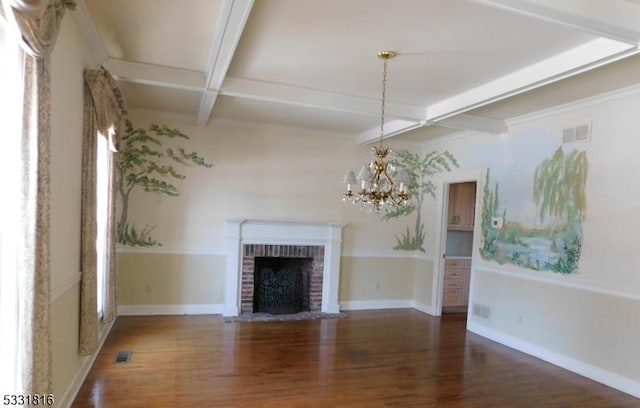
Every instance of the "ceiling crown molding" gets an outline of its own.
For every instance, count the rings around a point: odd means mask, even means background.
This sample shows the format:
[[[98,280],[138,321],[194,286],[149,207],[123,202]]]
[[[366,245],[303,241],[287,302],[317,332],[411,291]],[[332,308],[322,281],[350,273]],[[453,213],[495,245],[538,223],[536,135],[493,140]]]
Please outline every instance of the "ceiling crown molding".
[[[205,74],[201,72],[149,64],[133,62],[112,58],[108,58],[103,64],[117,79],[129,82],[184,90],[197,91],[202,91],[205,86]]]

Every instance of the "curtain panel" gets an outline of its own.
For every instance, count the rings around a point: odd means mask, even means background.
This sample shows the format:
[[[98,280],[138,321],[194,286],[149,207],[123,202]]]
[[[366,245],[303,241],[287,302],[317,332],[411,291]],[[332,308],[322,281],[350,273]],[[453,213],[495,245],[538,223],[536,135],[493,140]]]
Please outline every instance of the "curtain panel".
[[[115,80],[107,70],[102,68],[98,70],[86,70],[84,76],[85,83],[83,137],[82,192],[81,235],[81,263],[80,330],[79,353],[86,355],[97,351],[99,323],[97,313],[97,260],[98,255],[96,243],[98,236],[96,215],[97,211],[97,154],[98,138],[108,138],[112,147],[108,162],[110,170],[107,195],[108,207],[106,247],[106,265],[104,311],[104,322],[112,321],[116,315],[115,282],[115,179],[115,160],[114,153],[122,117],[126,112],[124,100]]]
[[[22,50],[25,54],[23,66],[24,89],[23,98],[23,122],[21,138],[21,166],[20,170],[21,194],[20,235],[17,239],[18,257],[18,323],[19,349],[17,357],[19,369],[22,394],[50,393],[52,389],[52,364],[50,330],[50,284],[49,223],[50,213],[49,170],[50,166],[49,147],[51,133],[50,122],[50,98],[49,57],[53,49],[66,9],[74,8],[75,0],[3,0],[2,3],[10,28],[20,34]]]
[[[66,9],[75,9],[76,4],[76,0],[3,0],[6,16],[18,29],[21,35],[22,47],[28,55],[38,58],[48,58],[52,51],[58,34],[62,19],[65,13]]]

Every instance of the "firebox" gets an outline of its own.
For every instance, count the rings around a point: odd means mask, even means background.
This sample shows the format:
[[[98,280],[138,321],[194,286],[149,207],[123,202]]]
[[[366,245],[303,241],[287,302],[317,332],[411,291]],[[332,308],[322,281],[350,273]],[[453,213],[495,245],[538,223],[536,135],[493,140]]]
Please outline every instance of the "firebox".
[[[309,282],[313,258],[263,257],[255,257],[255,264],[253,313],[260,312],[274,314],[291,314],[309,310]]]
[[[317,312],[321,310],[323,288],[324,246],[245,244],[243,248],[241,291],[241,313],[250,313],[291,314],[303,311]]]

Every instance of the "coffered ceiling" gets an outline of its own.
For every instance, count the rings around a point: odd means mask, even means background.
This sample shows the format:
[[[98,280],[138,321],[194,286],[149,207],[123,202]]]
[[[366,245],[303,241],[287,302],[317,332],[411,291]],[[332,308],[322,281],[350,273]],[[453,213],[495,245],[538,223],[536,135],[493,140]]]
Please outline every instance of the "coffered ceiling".
[[[119,81],[130,108],[163,111],[203,126],[215,118],[306,129],[319,135],[330,134],[353,138],[356,143],[367,143],[379,138],[379,125],[382,63],[376,55],[379,50],[394,50],[398,55],[389,62],[387,98],[388,137],[419,141],[462,129],[474,129],[500,133],[506,129],[505,119],[608,89],[599,74],[578,75],[625,58],[638,68],[637,46],[640,40],[640,3],[626,0],[320,0],[80,0],[75,15],[80,28],[90,45],[95,63],[105,66]],[[612,87],[636,82],[633,69],[618,69],[625,79],[611,82]],[[548,90],[565,83],[572,84],[556,94]]]

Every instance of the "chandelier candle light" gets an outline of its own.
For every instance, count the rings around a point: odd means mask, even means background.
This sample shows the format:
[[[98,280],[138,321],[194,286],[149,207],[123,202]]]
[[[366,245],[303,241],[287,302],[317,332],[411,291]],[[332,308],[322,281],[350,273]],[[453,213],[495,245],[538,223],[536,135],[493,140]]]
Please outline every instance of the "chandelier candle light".
[[[383,208],[387,211],[391,211],[394,207],[406,205],[409,197],[408,192],[409,174],[405,168],[398,168],[392,163],[384,160],[393,152],[383,146],[386,90],[387,60],[395,56],[394,51],[380,51],[377,56],[383,60],[382,98],[381,107],[380,138],[379,145],[372,147],[373,160],[361,168],[357,180],[353,171],[347,171],[343,183],[347,185],[347,189],[343,196],[343,201],[349,201],[354,204],[359,202],[369,213],[378,212]],[[360,190],[357,194],[353,194],[352,187],[360,184]]]

